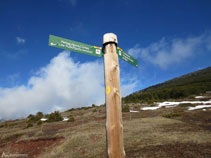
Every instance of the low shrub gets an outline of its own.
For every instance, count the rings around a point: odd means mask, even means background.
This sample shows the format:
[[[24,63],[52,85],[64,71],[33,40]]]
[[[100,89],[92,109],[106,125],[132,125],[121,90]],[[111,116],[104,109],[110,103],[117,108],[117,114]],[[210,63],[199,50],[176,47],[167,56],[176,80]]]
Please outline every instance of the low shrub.
[[[96,108],[95,110],[94,108],[93,112],[97,112]]]
[[[93,107],[82,107],[78,109],[81,110],[87,110]]]
[[[172,118],[179,117],[182,115],[178,113],[169,113],[167,114],[163,114],[162,117],[168,118]]]
[[[123,106],[122,111],[123,112],[130,112],[130,108],[128,104],[127,104]]]
[[[33,126],[32,122],[28,122],[26,128],[33,127]]]
[[[69,115],[68,119],[69,118],[68,122],[74,122],[75,120],[73,116],[72,115]]]
[[[10,123],[9,122],[8,127],[13,127],[19,124],[17,123]]]
[[[71,109],[66,110],[66,112],[70,112],[76,110],[75,108],[71,108]]]
[[[41,119],[44,115],[43,114],[42,112],[37,112],[36,117]]]
[[[42,112],[37,112],[37,114],[36,115],[30,114],[27,118],[27,120],[33,123],[37,122],[38,121],[44,116]]]
[[[47,116],[47,120],[48,118],[47,122],[51,122],[62,121],[63,119],[63,118],[59,112],[60,111],[56,111],[52,113]]]
[[[35,115],[31,114],[27,117],[28,122],[29,121],[33,121],[33,122],[37,120]]]
[[[13,127],[19,124],[17,123],[5,123],[5,124],[0,126],[0,128],[2,128],[5,127],[3,128]]]
[[[188,107],[192,106],[192,107],[196,105],[189,103],[182,103],[178,105],[181,107]]]
[[[41,125],[43,123],[40,119],[37,123],[37,125]]]
[[[154,102],[153,100],[147,100],[146,103],[148,104],[152,104],[153,106]]]
[[[7,122],[6,124],[5,122],[4,127],[5,128],[9,127]]]
[[[10,141],[8,140],[16,139],[24,134],[18,133],[17,133],[13,135],[8,135],[3,138],[3,140]]]
[[[209,98],[201,98],[198,100],[203,101],[209,101],[211,99]]]

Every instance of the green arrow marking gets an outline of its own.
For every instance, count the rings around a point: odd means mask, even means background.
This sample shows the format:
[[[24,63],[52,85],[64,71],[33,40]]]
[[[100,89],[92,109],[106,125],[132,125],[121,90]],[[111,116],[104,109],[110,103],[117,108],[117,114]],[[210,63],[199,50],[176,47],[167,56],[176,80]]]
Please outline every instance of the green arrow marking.
[[[138,67],[138,61],[130,55],[122,50],[121,48],[117,47],[117,53],[120,58],[125,61],[133,65],[133,66]]]
[[[70,40],[55,36],[51,35],[49,37],[49,46],[51,46],[63,49],[72,51],[81,53],[85,54],[99,57],[103,57],[102,48],[94,46],[89,45],[82,43]]]

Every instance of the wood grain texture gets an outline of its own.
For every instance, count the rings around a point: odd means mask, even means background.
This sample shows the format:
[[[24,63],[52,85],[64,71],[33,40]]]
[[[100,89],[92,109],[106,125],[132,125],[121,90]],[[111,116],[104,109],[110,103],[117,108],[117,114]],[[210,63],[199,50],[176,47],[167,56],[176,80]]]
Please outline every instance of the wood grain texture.
[[[106,43],[108,44],[104,44],[104,71],[105,75],[106,97],[106,123],[107,141],[107,145],[108,157],[111,158],[124,158],[125,154],[123,142],[123,131],[122,118],[121,101],[120,84],[120,80],[119,75],[120,77],[119,67],[118,56],[116,52],[116,47],[115,43]]]

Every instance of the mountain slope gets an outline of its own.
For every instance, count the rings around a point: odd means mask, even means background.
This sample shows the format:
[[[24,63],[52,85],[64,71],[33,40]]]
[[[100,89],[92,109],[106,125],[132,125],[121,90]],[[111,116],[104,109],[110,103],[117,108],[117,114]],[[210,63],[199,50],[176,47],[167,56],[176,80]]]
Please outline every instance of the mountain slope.
[[[127,103],[132,102],[141,102],[139,101],[145,102],[151,100],[173,99],[174,99],[187,97],[191,95],[197,95],[201,93],[205,93],[207,91],[211,91],[211,67],[209,67],[204,69],[193,72],[173,79],[160,84],[155,85],[145,89],[141,90],[130,95],[122,99]]]

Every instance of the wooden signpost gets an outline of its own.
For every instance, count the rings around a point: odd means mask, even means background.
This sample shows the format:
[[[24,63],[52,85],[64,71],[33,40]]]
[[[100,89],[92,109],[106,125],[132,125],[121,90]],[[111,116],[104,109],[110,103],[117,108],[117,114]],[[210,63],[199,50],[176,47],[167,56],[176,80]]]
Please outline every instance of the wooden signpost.
[[[116,34],[108,33],[103,35],[103,48],[89,45],[74,41],[62,38],[56,36],[50,35],[49,42],[49,46],[51,46],[64,49],[81,53],[94,56],[100,57],[104,57],[104,65],[105,87],[106,109],[106,123],[107,145],[107,154],[109,158],[124,158],[125,154],[123,140],[123,132],[122,117],[121,102],[120,81],[120,77],[118,56],[125,61],[131,64],[136,67],[138,67],[138,63],[136,59],[124,52],[121,48],[117,47],[118,42]]]

